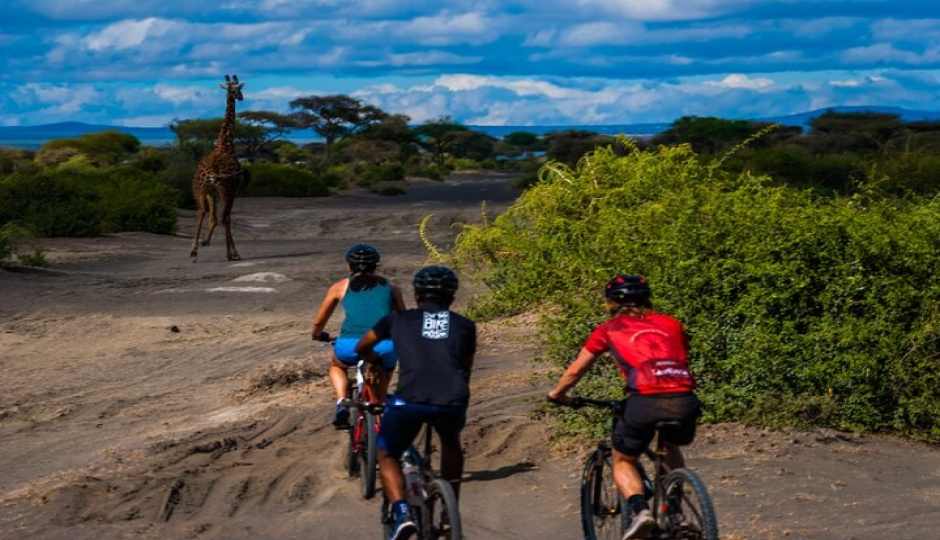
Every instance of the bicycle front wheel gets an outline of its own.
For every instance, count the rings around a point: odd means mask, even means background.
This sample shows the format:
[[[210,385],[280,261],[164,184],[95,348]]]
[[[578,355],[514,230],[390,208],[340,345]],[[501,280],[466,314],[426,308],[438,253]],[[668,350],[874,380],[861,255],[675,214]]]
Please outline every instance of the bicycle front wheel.
[[[660,514],[660,526],[663,532],[662,538],[688,540],[718,540],[717,519],[709,493],[699,476],[692,470],[682,468],[669,472],[663,485],[662,503]]]
[[[587,458],[581,480],[581,519],[585,540],[620,540],[626,525],[625,504],[614,482],[610,448],[595,451]]]
[[[363,421],[361,425],[361,431],[359,440],[358,467],[359,468],[361,491],[363,498],[370,499],[375,495],[376,489],[377,461],[377,448],[376,444],[377,434],[377,420],[375,415],[365,411]]]
[[[391,534],[393,521],[392,514],[391,505],[386,494],[383,492],[380,508],[380,521],[382,525],[382,540],[387,540]]]
[[[435,478],[428,486],[422,514],[421,539],[435,539],[462,540],[462,528],[457,499],[450,483],[442,478]]]

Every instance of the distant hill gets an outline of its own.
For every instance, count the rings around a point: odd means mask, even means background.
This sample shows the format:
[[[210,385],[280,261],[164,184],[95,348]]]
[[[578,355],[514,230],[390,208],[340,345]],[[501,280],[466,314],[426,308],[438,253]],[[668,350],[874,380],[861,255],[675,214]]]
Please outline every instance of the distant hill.
[[[811,120],[829,111],[840,113],[872,112],[898,115],[901,120],[906,122],[927,121],[940,121],[940,112],[934,111],[921,111],[911,110],[895,107],[861,106],[836,106],[783,116],[761,118],[756,120],[792,126],[808,127]]]
[[[28,148],[37,148],[50,139],[75,137],[83,134],[111,130],[116,130],[133,135],[146,145],[162,145],[175,143],[175,134],[167,127],[133,127],[86,124],[77,121],[52,124],[31,126],[0,126],[0,146],[14,146]],[[543,135],[550,132],[570,130],[581,130],[610,135],[621,134],[643,136],[655,135],[669,128],[672,122],[612,125],[566,125],[544,126],[489,126],[467,125],[470,129],[501,137],[513,132],[522,131]],[[753,120],[807,128],[811,120],[830,110],[837,112],[872,112],[896,114],[904,121],[940,121],[940,111],[919,111],[893,107],[863,106],[838,106],[782,116],[759,118]],[[288,139],[300,143],[316,141],[308,130],[302,137],[292,137]]]

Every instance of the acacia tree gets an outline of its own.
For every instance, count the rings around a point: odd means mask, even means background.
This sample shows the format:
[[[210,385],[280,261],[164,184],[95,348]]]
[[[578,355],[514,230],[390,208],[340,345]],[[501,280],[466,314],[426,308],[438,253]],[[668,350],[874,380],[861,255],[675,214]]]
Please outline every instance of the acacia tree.
[[[456,141],[455,134],[469,131],[469,128],[454,121],[448,116],[444,116],[437,119],[427,121],[413,129],[418,138],[418,144],[432,155],[435,162],[439,165],[443,165],[444,157],[452,148]]]
[[[244,123],[256,128],[249,133],[250,137],[246,138],[246,153],[253,159],[259,151],[270,143],[284,137],[298,126],[297,120],[292,116],[269,111],[244,111],[237,115]]]
[[[223,119],[220,117],[204,119],[176,120],[168,126],[176,134],[179,149],[196,162],[211,150],[218,138]],[[258,139],[263,131],[261,127],[243,122],[236,121],[234,135],[235,146],[243,152],[253,141]]]
[[[292,115],[301,129],[311,129],[324,139],[325,147],[324,163],[328,164],[331,159],[331,152],[333,145],[349,135],[357,132],[369,125],[383,120],[388,114],[375,106],[363,104],[360,100],[343,94],[323,96],[310,96],[298,98],[290,102],[291,109],[300,109]]]
[[[357,133],[347,138],[341,151],[345,155],[357,155],[359,159],[376,163],[397,160],[403,163],[418,151],[415,146],[417,139],[414,133],[408,125],[410,118],[403,114],[390,114],[381,120],[365,127]],[[367,155],[369,147],[374,150],[374,155]]]

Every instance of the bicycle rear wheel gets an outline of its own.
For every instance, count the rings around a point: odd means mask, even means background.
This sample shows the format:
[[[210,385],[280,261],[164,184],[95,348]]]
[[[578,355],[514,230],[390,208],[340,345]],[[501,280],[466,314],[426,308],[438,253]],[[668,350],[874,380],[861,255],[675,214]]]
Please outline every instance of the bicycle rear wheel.
[[[427,494],[423,506],[420,538],[425,539],[435,539],[462,540],[462,528],[457,499],[450,483],[442,478],[434,478],[427,488]]]
[[[360,429],[357,423],[358,414],[358,409],[354,407],[350,407],[349,411],[352,424],[347,430],[346,445],[344,456],[344,466],[348,473],[349,477],[356,477],[359,473],[358,448],[357,439],[358,435],[357,433]]]
[[[360,478],[361,491],[363,498],[370,499],[375,495],[376,489],[377,463],[377,448],[376,444],[377,434],[377,416],[368,412],[363,412],[364,417],[360,425],[358,461],[358,466]]]
[[[359,475],[359,468],[358,453],[359,449],[358,442],[358,432],[360,428],[357,420],[359,416],[359,411],[358,407],[352,405],[348,407],[350,426],[347,430],[347,442],[344,457],[344,467],[347,471],[350,478]],[[347,391],[346,396],[355,402],[359,401],[361,397],[360,391],[355,383],[355,379],[349,379],[347,386]]]
[[[585,540],[620,540],[626,526],[625,504],[614,482],[610,448],[605,448],[601,450],[596,450],[587,458],[581,480],[581,519]]]
[[[669,473],[663,485],[662,505],[659,514],[660,527],[662,531],[661,538],[689,540],[718,540],[717,520],[710,496],[703,482],[695,472],[681,467]]]

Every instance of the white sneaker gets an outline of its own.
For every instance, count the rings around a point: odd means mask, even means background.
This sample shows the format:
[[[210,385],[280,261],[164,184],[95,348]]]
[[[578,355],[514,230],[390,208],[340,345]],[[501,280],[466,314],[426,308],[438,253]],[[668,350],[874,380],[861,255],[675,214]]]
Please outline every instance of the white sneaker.
[[[646,538],[656,525],[649,510],[643,509],[635,515],[630,525],[624,534],[621,540],[630,540]]]

